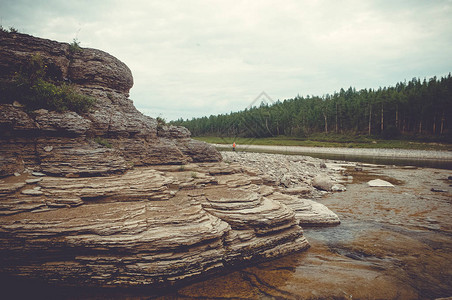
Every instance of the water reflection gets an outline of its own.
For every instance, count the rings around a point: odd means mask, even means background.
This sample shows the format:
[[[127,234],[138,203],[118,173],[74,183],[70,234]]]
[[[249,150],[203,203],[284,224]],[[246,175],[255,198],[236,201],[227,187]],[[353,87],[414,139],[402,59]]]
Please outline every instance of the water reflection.
[[[304,152],[302,147],[294,147],[299,149],[295,151],[291,151],[290,147],[275,147],[275,150],[270,146],[266,147],[257,145],[250,145],[248,148],[246,147],[241,148],[240,151],[246,152],[267,153],[293,155],[301,155],[310,156],[316,158],[334,160],[358,162],[383,165],[406,166],[452,170],[452,159],[449,157],[448,159],[428,158],[411,158],[391,156],[365,155],[350,154],[324,153],[308,151]],[[231,151],[229,148],[222,145],[217,144],[216,148],[222,151]],[[408,150],[399,150],[402,151],[410,151]]]
[[[245,299],[268,298],[299,299],[328,298],[349,299],[353,298],[380,299],[408,299],[449,297],[452,293],[452,223],[451,188],[447,179],[450,172],[444,170],[418,169],[413,170],[401,168],[388,167],[359,170],[359,171],[348,170],[349,176],[353,176],[353,184],[349,185],[346,192],[333,194],[319,200],[340,215],[343,223],[337,227],[319,228],[305,228],[305,234],[312,246],[309,250],[269,262],[264,263],[186,287],[162,298],[175,297],[188,299],[211,298],[236,298]],[[367,186],[366,179],[384,178],[396,184],[396,188],[371,188]],[[447,192],[437,193],[430,190],[434,186]]]

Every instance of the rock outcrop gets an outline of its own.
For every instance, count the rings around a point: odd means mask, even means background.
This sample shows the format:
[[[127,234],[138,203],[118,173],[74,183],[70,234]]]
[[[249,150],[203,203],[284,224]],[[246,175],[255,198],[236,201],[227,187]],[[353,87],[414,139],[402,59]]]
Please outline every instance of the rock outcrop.
[[[313,200],[320,197],[324,191],[332,192],[342,191],[343,185],[338,182],[342,179],[337,170],[328,168],[325,163],[312,157],[275,154],[263,154],[240,152],[241,153],[223,152],[222,154],[225,160],[230,162],[237,163],[248,168],[253,168],[252,174],[262,178],[262,181],[275,188],[269,190],[267,186],[268,197],[286,205],[294,211],[296,220],[300,226],[322,226],[337,225],[341,223],[339,217],[325,206]],[[321,189],[318,183],[323,183]]]
[[[50,174],[63,176],[68,175],[92,176],[123,172],[133,166],[167,164],[179,164],[191,162],[218,161],[222,158],[213,146],[190,139],[190,132],[184,128],[160,124],[154,119],[144,115],[138,111],[128,97],[128,93],[133,84],[132,73],[126,65],[114,57],[100,50],[84,48],[78,51],[71,51],[71,45],[33,37],[24,34],[8,33],[1,31],[0,36],[0,80],[5,81],[11,80],[15,72],[19,72],[32,56],[38,54],[45,63],[54,81],[71,82],[79,92],[95,98],[96,102],[94,109],[84,115],[70,111],[60,112],[43,109],[28,111],[20,103],[22,99],[16,99],[15,103],[0,103],[0,138],[2,142],[0,149],[0,176],[12,175],[14,170],[29,168]]]
[[[0,103],[0,257],[0,274],[64,285],[103,287],[121,287],[142,286],[161,287],[206,275],[229,266],[277,257],[310,247],[300,225],[328,225],[340,223],[338,217],[324,206],[307,198],[316,193],[309,180],[311,175],[287,172],[275,179],[273,173],[249,167],[240,162],[223,163],[221,154],[211,145],[190,139],[190,131],[181,127],[167,126],[140,113],[128,98],[128,92],[133,83],[131,72],[122,62],[102,51],[90,49],[74,52],[70,50],[70,45],[19,34],[0,32],[0,79],[7,80],[31,54],[39,53],[53,72],[55,79],[73,82],[79,92],[97,98],[95,109],[83,114],[70,111],[60,112],[43,109],[28,111],[17,98],[13,103]]]
[[[394,187],[394,185],[389,182],[386,181],[381,179],[376,179],[368,181],[368,185],[371,187]]]
[[[192,164],[182,166],[160,166],[136,168],[123,174],[95,177],[72,178],[26,174],[5,178],[0,184],[0,263],[3,273],[67,285],[77,285],[103,287],[157,286],[161,287],[211,272],[226,267],[258,260],[273,258],[304,249],[309,246],[293,210],[273,197],[274,187],[262,185],[258,178],[247,174],[248,170],[236,164],[212,163]]]

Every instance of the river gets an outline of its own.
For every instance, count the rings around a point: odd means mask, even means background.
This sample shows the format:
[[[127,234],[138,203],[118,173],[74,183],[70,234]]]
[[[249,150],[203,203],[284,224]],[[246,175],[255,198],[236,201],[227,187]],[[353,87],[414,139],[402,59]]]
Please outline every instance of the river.
[[[217,277],[182,288],[162,298],[172,297],[190,299],[208,298],[217,299],[229,298],[246,299],[353,299],[432,299],[452,296],[452,205],[450,171],[445,170],[378,166],[367,166],[362,170],[353,168],[346,171],[353,178],[347,186],[347,192],[330,194],[318,200],[339,215],[342,221],[341,225],[335,227],[319,228],[305,228],[305,234],[312,246],[309,250],[273,261],[260,264]],[[372,188],[367,185],[367,180],[379,178],[392,182],[395,187],[386,187]]]
[[[217,277],[182,288],[162,298],[172,297],[190,299],[210,298],[215,299],[229,298],[246,299],[394,299],[432,299],[452,296],[452,205],[450,171],[445,170],[380,166],[367,166],[356,170],[352,168],[346,171],[348,175],[353,177],[347,186],[347,192],[330,194],[318,200],[339,215],[342,221],[341,225],[335,227],[319,228],[305,228],[305,234],[312,246],[309,250],[273,261],[260,264]],[[366,182],[379,177],[392,183],[394,187],[369,187]]]
[[[156,299],[357,299],[432,299],[452,296],[452,171],[443,169],[373,165],[364,164],[357,167],[349,167],[343,172],[347,179],[347,191],[327,194],[316,200],[326,205],[340,217],[342,223],[338,226],[322,228],[304,228],[305,235],[312,246],[307,251],[217,275],[202,281],[183,286],[162,295]],[[123,290],[97,293],[86,291],[73,297],[92,299],[149,299],[154,291]],[[391,182],[395,187],[369,187],[367,181],[378,178]],[[61,291],[61,295],[68,297],[67,291]]]
[[[370,163],[375,164],[424,167],[446,169],[452,170],[452,151],[445,151],[423,150],[364,148],[345,148],[323,147],[288,146],[266,145],[257,145],[252,144],[248,145],[237,145],[235,150],[241,151],[272,153],[295,155],[306,155],[317,158]],[[231,146],[224,144],[213,144],[218,150],[231,150]]]

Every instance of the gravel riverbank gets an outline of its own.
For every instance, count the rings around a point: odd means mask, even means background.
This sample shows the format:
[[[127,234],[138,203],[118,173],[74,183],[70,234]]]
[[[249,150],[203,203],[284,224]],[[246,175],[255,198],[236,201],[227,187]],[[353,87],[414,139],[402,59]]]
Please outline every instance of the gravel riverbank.
[[[343,170],[343,165],[355,165],[355,163],[335,162],[302,155],[289,155],[264,153],[221,151],[225,163],[237,163],[242,166],[254,168],[260,173],[267,177],[278,186],[285,188],[294,189],[304,188],[310,190],[311,194],[314,198],[324,193],[312,187],[316,185],[314,179],[321,180],[327,182],[329,186],[319,190],[337,191],[346,189],[339,183],[344,179],[339,170]]]
[[[331,154],[353,156],[385,157],[390,158],[426,159],[439,160],[452,161],[452,151],[446,151],[417,150],[397,149],[366,148],[337,148],[315,147],[293,146],[282,146],[260,145],[237,145],[236,147],[237,151],[269,151],[282,153],[299,154],[306,154],[310,153],[323,154]],[[219,149],[228,149],[232,146],[223,144],[212,144]]]

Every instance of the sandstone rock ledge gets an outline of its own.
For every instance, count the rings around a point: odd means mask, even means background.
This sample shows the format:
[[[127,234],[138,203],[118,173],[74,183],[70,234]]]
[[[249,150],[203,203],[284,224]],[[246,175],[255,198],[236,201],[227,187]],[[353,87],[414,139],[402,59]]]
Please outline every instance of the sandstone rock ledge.
[[[2,273],[27,278],[32,278],[65,285],[78,285],[102,287],[163,286],[204,275],[228,266],[277,257],[307,248],[308,244],[293,210],[281,202],[271,198],[276,187],[263,184],[262,177],[248,175],[253,171],[236,164],[212,163],[175,166],[139,167],[120,175],[88,178],[38,177],[26,173],[20,176],[4,178],[0,184],[2,198],[0,211],[0,262]],[[27,190],[39,191],[37,195],[31,196],[23,192]]]
[[[0,83],[4,84],[12,81],[16,72],[20,72],[33,55],[39,55],[45,64],[51,78],[57,83],[70,82],[79,93],[96,99],[95,107],[89,112],[81,114],[71,111],[56,112],[43,108],[31,111],[25,108],[21,99],[5,99],[0,102],[0,177],[11,175],[19,170],[31,169],[58,176],[93,176],[124,172],[134,166],[140,166],[166,164],[180,164],[192,162],[221,161],[221,156],[212,145],[190,139],[190,131],[185,128],[160,124],[153,118],[144,115],[136,109],[129,97],[129,92],[133,84],[133,78],[130,70],[124,63],[107,53],[96,49],[84,48],[76,52],[71,52],[69,44],[33,37],[25,34],[0,32]]]
[[[225,161],[239,164],[248,168],[252,168],[254,174],[260,174],[264,181],[270,183],[276,187],[276,191],[270,190],[268,197],[278,201],[286,205],[293,210],[300,225],[305,226],[323,226],[336,225],[340,224],[340,220],[336,214],[320,203],[313,200],[320,198],[324,192],[342,191],[346,189],[341,183],[343,179],[339,171],[342,169],[341,164],[329,167],[321,160],[305,156],[243,152],[222,152]],[[323,183],[330,188],[319,187],[317,183],[321,177]],[[341,187],[336,189],[332,189],[333,186]]]

